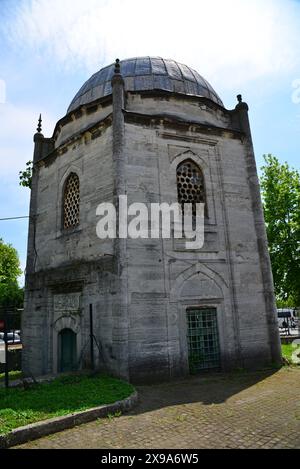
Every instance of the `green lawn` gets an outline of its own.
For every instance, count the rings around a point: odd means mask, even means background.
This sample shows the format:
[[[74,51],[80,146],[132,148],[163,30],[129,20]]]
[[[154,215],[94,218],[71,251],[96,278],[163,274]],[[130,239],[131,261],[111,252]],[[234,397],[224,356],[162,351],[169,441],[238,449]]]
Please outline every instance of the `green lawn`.
[[[52,417],[65,415],[73,412],[85,410],[89,408],[105,404],[109,404],[127,397],[132,393],[134,389],[132,385],[117,379],[106,376],[72,375],[60,377],[49,383],[44,383],[35,385],[26,390],[22,388],[9,388],[11,389],[0,388],[0,434],[5,434],[15,428]]]
[[[292,343],[288,344],[283,344],[281,345],[282,349],[282,353],[283,357],[287,359],[289,362],[289,363],[293,364],[292,361],[292,355],[294,351],[295,353],[295,349],[292,344]],[[299,352],[300,354],[300,349]],[[295,365],[297,365],[296,363]]]
[[[22,372],[20,371],[10,371],[9,374],[9,380],[16,380],[21,378],[22,376]],[[0,383],[4,381],[5,379],[5,373],[0,373]]]

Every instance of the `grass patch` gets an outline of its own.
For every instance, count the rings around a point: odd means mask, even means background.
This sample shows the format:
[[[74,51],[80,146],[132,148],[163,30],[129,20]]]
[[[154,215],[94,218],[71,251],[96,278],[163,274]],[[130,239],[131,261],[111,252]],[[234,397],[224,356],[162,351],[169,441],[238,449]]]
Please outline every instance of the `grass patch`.
[[[295,345],[294,348],[292,343],[288,343],[290,344],[281,344],[282,350],[282,354],[285,359],[292,365],[299,366],[299,363],[293,363],[292,355],[296,350]],[[300,354],[300,349],[298,345],[298,357]]]
[[[62,416],[73,412],[82,411],[94,407],[115,402],[123,399],[129,396],[134,390],[133,386],[128,383],[122,381],[108,376],[98,375],[70,375],[60,377],[49,383],[43,383],[35,385],[26,390],[22,388],[10,388],[8,389],[0,388],[0,434],[5,434],[15,428],[35,422],[58,416]]]
[[[22,372],[20,371],[10,371],[9,374],[9,380],[17,380],[21,378],[22,376]],[[0,383],[4,381],[5,379],[5,373],[0,373]]]

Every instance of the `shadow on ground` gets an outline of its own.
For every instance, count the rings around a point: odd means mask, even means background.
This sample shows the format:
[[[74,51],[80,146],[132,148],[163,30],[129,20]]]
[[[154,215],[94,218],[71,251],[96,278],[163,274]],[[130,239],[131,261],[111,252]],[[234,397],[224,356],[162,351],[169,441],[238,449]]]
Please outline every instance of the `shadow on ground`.
[[[226,402],[228,399],[246,389],[258,384],[278,372],[278,370],[271,369],[262,371],[250,372],[240,372],[226,374],[220,373],[212,373],[194,376],[181,380],[159,384],[142,386],[137,386],[139,397],[139,404],[129,413],[132,415],[148,412],[170,406],[194,403],[201,403],[205,405],[220,404]]]

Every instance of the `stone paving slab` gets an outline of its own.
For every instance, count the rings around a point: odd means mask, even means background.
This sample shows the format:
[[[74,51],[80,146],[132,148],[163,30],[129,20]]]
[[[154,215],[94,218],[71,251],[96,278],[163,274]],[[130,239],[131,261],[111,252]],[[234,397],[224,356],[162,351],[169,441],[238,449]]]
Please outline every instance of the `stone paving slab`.
[[[212,448],[300,448],[300,368],[283,368],[278,371],[266,371],[257,373],[225,375],[221,374],[205,375],[165,384],[138,387],[140,403],[129,413],[116,418],[102,419],[19,446],[18,448],[100,448],[104,449],[121,448],[187,448],[191,449]]]

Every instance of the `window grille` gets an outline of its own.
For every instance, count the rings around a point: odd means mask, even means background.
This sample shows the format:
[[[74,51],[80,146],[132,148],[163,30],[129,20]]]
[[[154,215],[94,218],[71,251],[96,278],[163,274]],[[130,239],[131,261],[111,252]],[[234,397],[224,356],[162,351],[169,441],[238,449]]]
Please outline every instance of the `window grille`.
[[[71,173],[68,178],[65,184],[63,206],[63,225],[64,229],[72,228],[79,224],[79,214],[80,192],[80,185],[78,176],[74,173]]]
[[[206,203],[205,197],[204,178],[202,172],[198,166],[194,162],[190,160],[186,160],[179,164],[177,168],[177,180],[178,202],[181,206],[183,214],[184,212],[184,204],[188,203],[192,203],[192,213],[193,217],[196,217],[196,203]],[[206,204],[205,209],[206,211]]]

